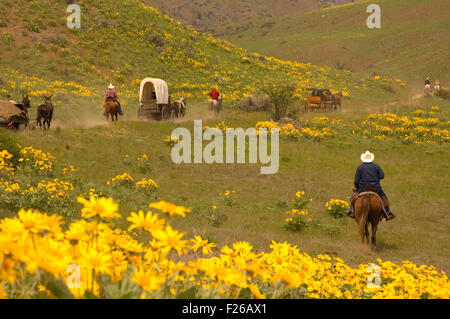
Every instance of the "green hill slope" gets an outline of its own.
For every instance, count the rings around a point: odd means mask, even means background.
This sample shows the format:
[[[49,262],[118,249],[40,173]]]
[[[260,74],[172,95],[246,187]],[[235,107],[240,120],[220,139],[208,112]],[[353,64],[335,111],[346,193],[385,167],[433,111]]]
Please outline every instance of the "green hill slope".
[[[369,15],[365,10],[371,2],[364,1],[304,14],[297,14],[286,17],[257,20],[224,27],[217,30],[217,34],[244,48],[285,59],[301,61],[310,61],[317,64],[335,65],[353,70],[386,74],[414,81],[421,82],[426,75],[448,83],[449,79],[450,57],[448,53],[450,24],[448,17],[449,5],[445,0],[420,1],[416,0],[377,1],[381,8],[381,29],[367,29],[366,20]]]
[[[236,101],[249,94],[257,92],[265,81],[277,83],[288,79],[297,83],[298,89],[294,94],[301,98],[305,93],[304,88],[315,86],[325,86],[352,96],[367,96],[369,90],[373,96],[380,97],[387,93],[381,86],[393,84],[391,79],[380,79],[380,83],[370,78],[362,78],[357,74],[309,64],[288,62],[253,54],[206,34],[202,34],[191,27],[185,27],[179,22],[136,0],[105,1],[100,0],[80,1],[82,12],[82,26],[80,30],[70,30],[66,25],[66,1],[53,2],[40,0],[32,2],[22,1],[2,2],[0,9],[7,14],[0,20],[0,45],[2,49],[0,56],[0,96],[11,92],[18,100],[22,92],[29,92],[32,98],[54,93],[57,106],[69,106],[71,110],[78,107],[89,108],[92,104],[101,105],[103,92],[110,82],[114,83],[125,102],[137,107],[139,80],[148,76],[162,78],[167,81],[173,98],[183,97],[198,99],[205,99],[212,85],[219,87],[226,102]],[[33,104],[39,103],[34,99]]]
[[[350,0],[256,0],[251,1],[241,0],[229,0],[225,1],[215,0],[195,0],[187,2],[180,0],[145,0],[146,3],[175,18],[201,30],[212,30],[215,26],[254,19],[281,16],[296,13],[307,12],[334,5],[350,2]]]

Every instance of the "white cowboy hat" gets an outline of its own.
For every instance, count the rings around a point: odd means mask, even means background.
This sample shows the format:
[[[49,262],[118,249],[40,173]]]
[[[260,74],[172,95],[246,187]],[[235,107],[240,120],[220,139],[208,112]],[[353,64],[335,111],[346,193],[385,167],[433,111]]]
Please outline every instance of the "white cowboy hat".
[[[361,154],[361,158],[362,162],[366,163],[370,163],[373,162],[375,157],[373,153],[371,153],[368,151],[364,152],[366,153]]]
[[[113,84],[111,84],[107,87],[110,89],[114,89],[115,87],[114,88]]]

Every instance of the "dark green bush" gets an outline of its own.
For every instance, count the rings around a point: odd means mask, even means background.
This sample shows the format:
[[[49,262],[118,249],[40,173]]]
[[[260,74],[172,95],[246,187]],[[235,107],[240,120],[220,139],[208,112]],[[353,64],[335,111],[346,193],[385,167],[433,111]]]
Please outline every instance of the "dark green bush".
[[[12,137],[10,133],[5,130],[0,128],[0,150],[6,150],[13,155],[12,161],[15,166],[18,164],[18,160],[21,156],[20,151],[20,149],[15,139],[15,138]]]
[[[450,100],[450,89],[440,88],[439,91],[437,91],[435,95],[444,99]]]

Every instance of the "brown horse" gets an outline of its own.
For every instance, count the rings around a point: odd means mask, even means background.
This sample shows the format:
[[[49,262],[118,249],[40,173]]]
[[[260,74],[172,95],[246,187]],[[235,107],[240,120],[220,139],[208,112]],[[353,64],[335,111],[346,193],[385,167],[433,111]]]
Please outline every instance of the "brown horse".
[[[185,98],[182,98],[178,101],[176,101],[171,104],[171,117],[174,118],[183,118],[185,115],[186,110],[186,106],[187,102]]]
[[[342,92],[340,92],[336,94],[332,94],[332,98],[334,109],[334,110],[338,110],[337,109],[339,105],[339,110],[341,110],[342,98]]]
[[[49,129],[53,116],[53,112],[54,108],[51,100],[53,96],[52,94],[48,97],[44,95],[44,97],[45,103],[38,106],[37,111],[37,116],[36,120],[39,125],[40,128],[44,127],[44,130]]]
[[[382,213],[383,208],[381,199],[377,193],[370,191],[366,191],[362,190],[364,191],[356,198],[354,205],[355,209],[355,219],[358,225],[358,232],[360,236],[363,243],[366,238],[368,244],[369,242],[369,231],[368,226],[370,222],[371,225],[372,232],[371,239],[371,245],[372,249],[376,249],[376,234],[379,222],[381,221]]]
[[[109,119],[109,115],[111,115],[111,122],[118,121],[118,104],[116,101],[112,100],[108,100],[106,101],[105,101],[103,106],[105,110],[104,112],[104,116],[105,116],[108,121]]]

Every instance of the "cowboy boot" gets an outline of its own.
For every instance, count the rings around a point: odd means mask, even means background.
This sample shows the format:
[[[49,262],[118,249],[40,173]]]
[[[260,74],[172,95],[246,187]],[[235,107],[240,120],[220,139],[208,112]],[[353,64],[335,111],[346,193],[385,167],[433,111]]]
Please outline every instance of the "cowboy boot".
[[[381,198],[383,202],[384,207],[387,214],[385,217],[387,221],[391,220],[395,218],[395,216],[391,211],[389,207],[389,203],[387,197],[385,196],[381,197]]]
[[[354,209],[353,205],[350,205],[350,208],[348,213],[348,217],[353,218],[355,218],[354,213]]]
[[[354,200],[359,193],[355,191],[355,188],[351,197],[350,206],[350,208],[348,214],[349,217],[351,218],[355,218],[354,214],[354,210],[353,203],[354,205]]]
[[[123,116],[124,115],[121,105],[118,110],[120,116]]]

